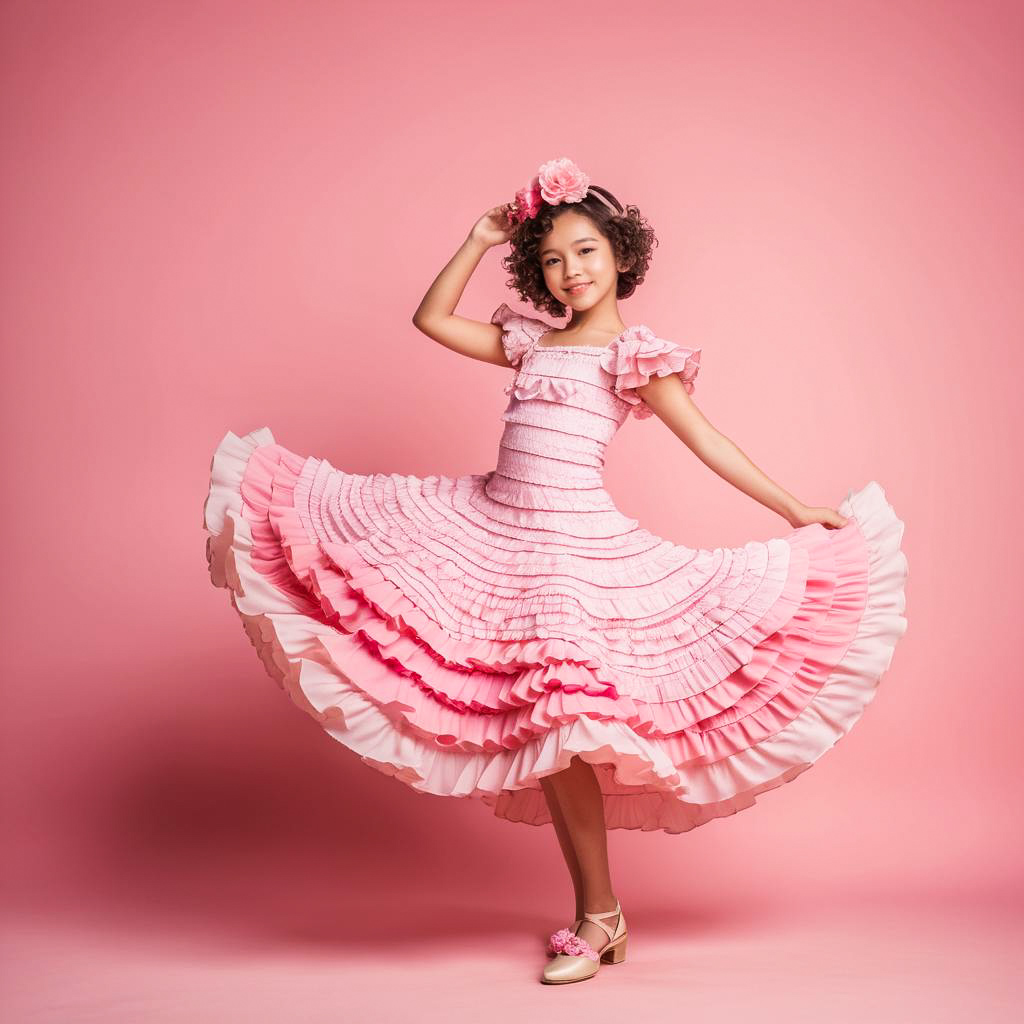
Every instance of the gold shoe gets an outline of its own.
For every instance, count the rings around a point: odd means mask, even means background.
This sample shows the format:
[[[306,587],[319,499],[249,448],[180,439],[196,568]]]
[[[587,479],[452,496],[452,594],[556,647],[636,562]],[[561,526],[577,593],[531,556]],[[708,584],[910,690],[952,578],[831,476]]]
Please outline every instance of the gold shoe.
[[[585,913],[584,918],[596,924],[608,934],[608,941],[598,950],[594,950],[590,943],[575,934],[575,930],[563,929],[553,934],[549,940],[548,951],[554,957],[543,971],[541,982],[551,984],[568,983],[585,980],[596,974],[602,963],[619,963],[625,960],[628,932],[618,901],[614,910],[598,914]],[[619,915],[614,929],[602,919]],[[575,928],[582,924],[582,920],[575,924]]]

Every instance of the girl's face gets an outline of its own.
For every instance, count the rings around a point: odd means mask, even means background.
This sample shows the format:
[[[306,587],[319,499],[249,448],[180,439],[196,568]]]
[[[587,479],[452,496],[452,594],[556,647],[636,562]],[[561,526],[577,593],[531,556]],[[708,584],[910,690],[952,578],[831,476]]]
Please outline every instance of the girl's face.
[[[551,230],[541,241],[539,255],[545,282],[550,292],[565,305],[575,310],[591,309],[609,295],[615,301],[618,274],[628,268],[617,265],[611,243],[584,214],[565,212],[555,219]]]

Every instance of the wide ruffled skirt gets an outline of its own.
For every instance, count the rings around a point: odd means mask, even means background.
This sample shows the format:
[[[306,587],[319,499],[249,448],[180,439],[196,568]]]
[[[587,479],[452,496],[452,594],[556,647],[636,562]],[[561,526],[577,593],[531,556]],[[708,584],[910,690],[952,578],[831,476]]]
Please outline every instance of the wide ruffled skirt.
[[[515,517],[488,515],[487,473],[456,478],[347,474],[322,459],[292,454],[264,427],[241,437],[228,431],[213,457],[204,515],[211,580],[226,589],[264,666],[297,704],[364,762],[424,793],[479,798],[508,820],[540,825],[551,821],[539,780],[578,756],[594,765],[603,792],[607,827],[682,832],[753,805],[758,795],[794,779],[847,733],[872,699],[906,625],[903,527],[876,481],[850,493],[837,509],[851,521],[839,530],[812,524],[766,542],[711,551],[684,548],[639,529],[609,539],[558,537],[519,509]]]

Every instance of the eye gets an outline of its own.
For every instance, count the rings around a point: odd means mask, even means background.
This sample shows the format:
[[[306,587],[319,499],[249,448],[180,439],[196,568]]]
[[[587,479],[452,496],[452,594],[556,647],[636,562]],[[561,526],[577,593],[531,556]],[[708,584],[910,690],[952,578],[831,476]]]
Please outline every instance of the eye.
[[[581,255],[588,252],[596,251],[596,247],[591,247],[587,246],[589,247],[585,247],[579,251]],[[547,266],[557,259],[556,257],[552,257],[545,261],[543,265]]]

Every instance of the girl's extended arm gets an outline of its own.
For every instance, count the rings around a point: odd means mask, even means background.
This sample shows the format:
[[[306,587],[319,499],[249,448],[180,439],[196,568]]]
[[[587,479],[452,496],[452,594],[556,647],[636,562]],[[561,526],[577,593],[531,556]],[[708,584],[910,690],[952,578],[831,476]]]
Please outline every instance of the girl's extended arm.
[[[707,420],[686,391],[679,377],[673,374],[663,377],[654,377],[646,384],[636,388],[637,393],[674,434],[696,454],[698,458],[721,477],[758,502],[782,516],[795,528],[820,522],[826,526],[841,527],[848,521],[836,511],[826,507],[808,507],[765,475],[739,448],[734,442],[719,431]]]
[[[487,250],[508,240],[511,227],[505,216],[509,203],[490,210],[481,217],[458,250],[431,285],[412,318],[413,324],[426,335],[447,348],[473,358],[505,366],[510,366],[501,343],[502,330],[499,326],[457,316],[454,311],[462,296],[465,286]]]

